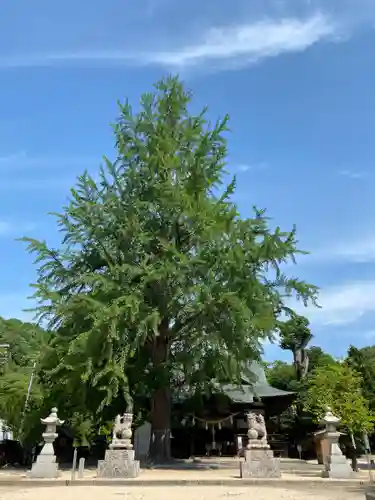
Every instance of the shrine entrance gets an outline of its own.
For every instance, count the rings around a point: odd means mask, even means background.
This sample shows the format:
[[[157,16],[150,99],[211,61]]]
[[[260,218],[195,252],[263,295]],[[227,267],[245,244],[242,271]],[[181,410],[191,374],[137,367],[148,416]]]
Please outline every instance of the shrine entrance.
[[[176,409],[179,415],[176,425],[172,427],[172,455],[176,458],[203,457],[230,457],[241,456],[248,440],[248,433],[247,412],[261,413],[272,430],[270,434],[270,445],[275,447],[277,452],[284,456],[288,453],[283,438],[277,435],[278,430],[277,417],[290,406],[294,398],[294,394],[274,388],[268,384],[263,368],[260,364],[252,362],[250,370],[254,375],[255,381],[250,381],[244,377],[242,386],[236,386],[228,384],[221,387],[221,392],[213,394],[208,398],[202,397],[199,409],[189,400],[176,405]],[[272,423],[269,417],[273,417]],[[195,406],[195,411],[191,410]]]

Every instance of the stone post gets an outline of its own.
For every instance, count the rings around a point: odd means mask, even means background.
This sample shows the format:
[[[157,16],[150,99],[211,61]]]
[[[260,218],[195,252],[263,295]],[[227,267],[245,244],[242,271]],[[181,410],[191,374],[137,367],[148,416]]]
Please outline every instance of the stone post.
[[[112,441],[108,449],[105,454],[105,459],[98,462],[98,478],[136,478],[139,474],[139,461],[135,459],[135,452],[132,443],[132,427],[133,413],[127,412],[122,415],[118,415],[115,420],[112,436]]]
[[[347,461],[346,457],[343,455],[338,443],[341,433],[336,430],[341,421],[342,420],[334,415],[329,407],[328,407],[325,415],[321,422],[325,427],[324,438],[328,440],[329,444],[329,452],[324,464],[324,469],[322,473],[322,477],[327,478],[348,478],[352,477],[353,473],[351,468]]]
[[[42,435],[45,443],[36,461],[32,466],[29,477],[34,478],[55,478],[59,477],[58,464],[56,463],[56,459],[54,451],[53,444],[58,435],[56,432],[57,427],[65,423],[59,419],[57,415],[57,408],[53,408],[50,414],[47,418],[41,420],[42,424],[46,425],[46,430]]]
[[[79,459],[78,476],[79,479],[83,479],[84,477],[85,459],[83,457]]]

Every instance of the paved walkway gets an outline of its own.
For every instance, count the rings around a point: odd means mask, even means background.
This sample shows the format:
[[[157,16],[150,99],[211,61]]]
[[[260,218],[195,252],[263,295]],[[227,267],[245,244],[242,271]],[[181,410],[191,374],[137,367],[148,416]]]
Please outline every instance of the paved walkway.
[[[282,471],[282,479],[256,480],[241,480],[239,474],[239,460],[234,459],[228,464],[217,467],[217,463],[206,461],[198,463],[189,463],[175,464],[171,467],[148,469],[142,469],[138,478],[129,480],[133,483],[150,484],[156,485],[197,483],[202,484],[220,484],[253,483],[276,483],[281,484],[304,482],[325,484],[328,480],[321,477],[322,466],[296,460],[283,460],[281,465]],[[13,483],[31,482],[27,477],[26,471],[3,469],[0,472],[0,486]],[[369,484],[369,471],[361,470],[350,479],[340,481],[346,484]],[[91,484],[101,481],[96,479],[96,469],[86,469],[84,473],[84,479],[80,480],[76,477],[75,485],[79,481]],[[64,483],[71,481],[71,470],[63,470],[60,478],[51,482]]]
[[[169,497],[178,500],[223,500],[227,499],[240,500],[246,500],[250,498],[256,500],[364,500],[364,493],[360,489],[332,488],[325,486],[306,487],[302,489],[293,487],[263,487],[252,485],[246,488],[240,488],[224,486],[207,487],[160,487],[156,488],[134,487],[128,489],[124,486],[102,487],[79,487],[66,489],[61,487],[22,489],[4,489],[0,488],[0,500],[58,500],[98,500],[117,500],[121,498],[125,500],[164,500]]]

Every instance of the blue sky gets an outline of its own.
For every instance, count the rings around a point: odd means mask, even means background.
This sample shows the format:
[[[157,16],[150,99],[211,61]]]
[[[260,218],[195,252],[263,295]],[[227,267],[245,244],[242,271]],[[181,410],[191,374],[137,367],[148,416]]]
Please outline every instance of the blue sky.
[[[53,218],[45,213],[60,210],[76,177],[86,168],[95,173],[104,154],[114,158],[113,139],[109,125],[117,116],[116,100],[128,97],[136,106],[139,95],[167,72],[179,72],[195,94],[194,108],[208,104],[213,118],[230,113],[229,168],[238,175],[237,201],[243,216],[249,215],[254,204],[267,208],[275,223],[288,230],[296,223],[302,248],[313,252],[288,271],[321,287],[320,302],[323,308],[303,311],[310,319],[316,343],[339,357],[344,354],[349,344],[360,346],[372,344],[375,338],[375,235],[374,231],[375,143],[373,139],[375,127],[375,0],[214,0],[182,2],[175,0],[116,0],[84,2],[39,0],[18,2],[2,0],[0,23],[0,258],[3,263],[0,285],[0,316],[28,318],[22,310],[27,307],[28,285],[37,276],[31,258],[16,238],[25,234],[57,244],[58,238]],[[266,346],[266,356],[270,358],[281,355],[276,346]]]

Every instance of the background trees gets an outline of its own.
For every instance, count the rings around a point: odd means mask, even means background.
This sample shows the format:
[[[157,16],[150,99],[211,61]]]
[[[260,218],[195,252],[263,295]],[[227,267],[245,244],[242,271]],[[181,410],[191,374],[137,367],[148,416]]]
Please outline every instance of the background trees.
[[[313,336],[309,328],[309,322],[307,318],[296,314],[292,314],[291,318],[284,322],[280,322],[279,326],[280,342],[280,347],[285,350],[290,350],[293,355],[293,361],[296,373],[297,380],[302,380],[307,373],[309,364],[309,358],[306,349]]]
[[[6,422],[16,438],[22,438],[24,442],[36,437],[33,431],[38,422],[39,410],[43,402],[42,390],[36,374],[36,368],[42,356],[49,340],[49,334],[37,325],[30,323],[24,323],[16,319],[6,320],[0,317],[0,344],[6,344],[10,346],[4,350],[0,370],[0,419]],[[27,398],[30,381],[33,371],[35,375],[32,389],[28,402]]]
[[[30,251],[36,253],[39,266],[37,296],[42,304],[40,312],[56,334],[43,365],[42,382],[64,400],[67,407],[85,408],[88,418],[100,419],[142,396],[151,398],[150,416],[154,438],[151,452],[154,459],[168,460],[172,381],[173,373],[183,374],[183,383],[203,388],[215,377],[218,381],[239,380],[245,361],[260,356],[261,340],[273,335],[279,313],[284,310],[284,300],[294,292],[304,302],[315,297],[316,289],[297,279],[290,279],[280,272],[279,265],[293,259],[296,249],[295,231],[271,230],[264,211],[255,209],[252,218],[242,219],[231,197],[235,188],[235,179],[223,189],[222,185],[227,152],[226,141],[227,117],[212,125],[207,121],[206,110],[194,115],[188,109],[192,96],[175,77],[158,82],[154,92],[142,95],[140,112],[134,115],[128,103],[120,106],[120,116],[114,128],[117,153],[114,163],[106,159],[97,184],[86,172],[71,193],[71,202],[57,218],[62,235],[61,247],[53,249],[41,242],[28,239]]]
[[[364,396],[368,401],[372,410],[375,411],[375,346],[370,346],[360,349],[351,346],[348,351],[347,363],[362,377],[362,387]]]
[[[324,416],[327,406],[331,408],[333,413],[340,417],[344,426],[348,432],[355,434],[361,434],[365,431],[371,431],[373,426],[373,416],[369,409],[369,404],[362,392],[362,377],[344,362],[335,362],[337,363],[317,367],[308,377],[307,384],[307,388],[302,397],[305,409],[311,413],[315,418],[317,422]]]

